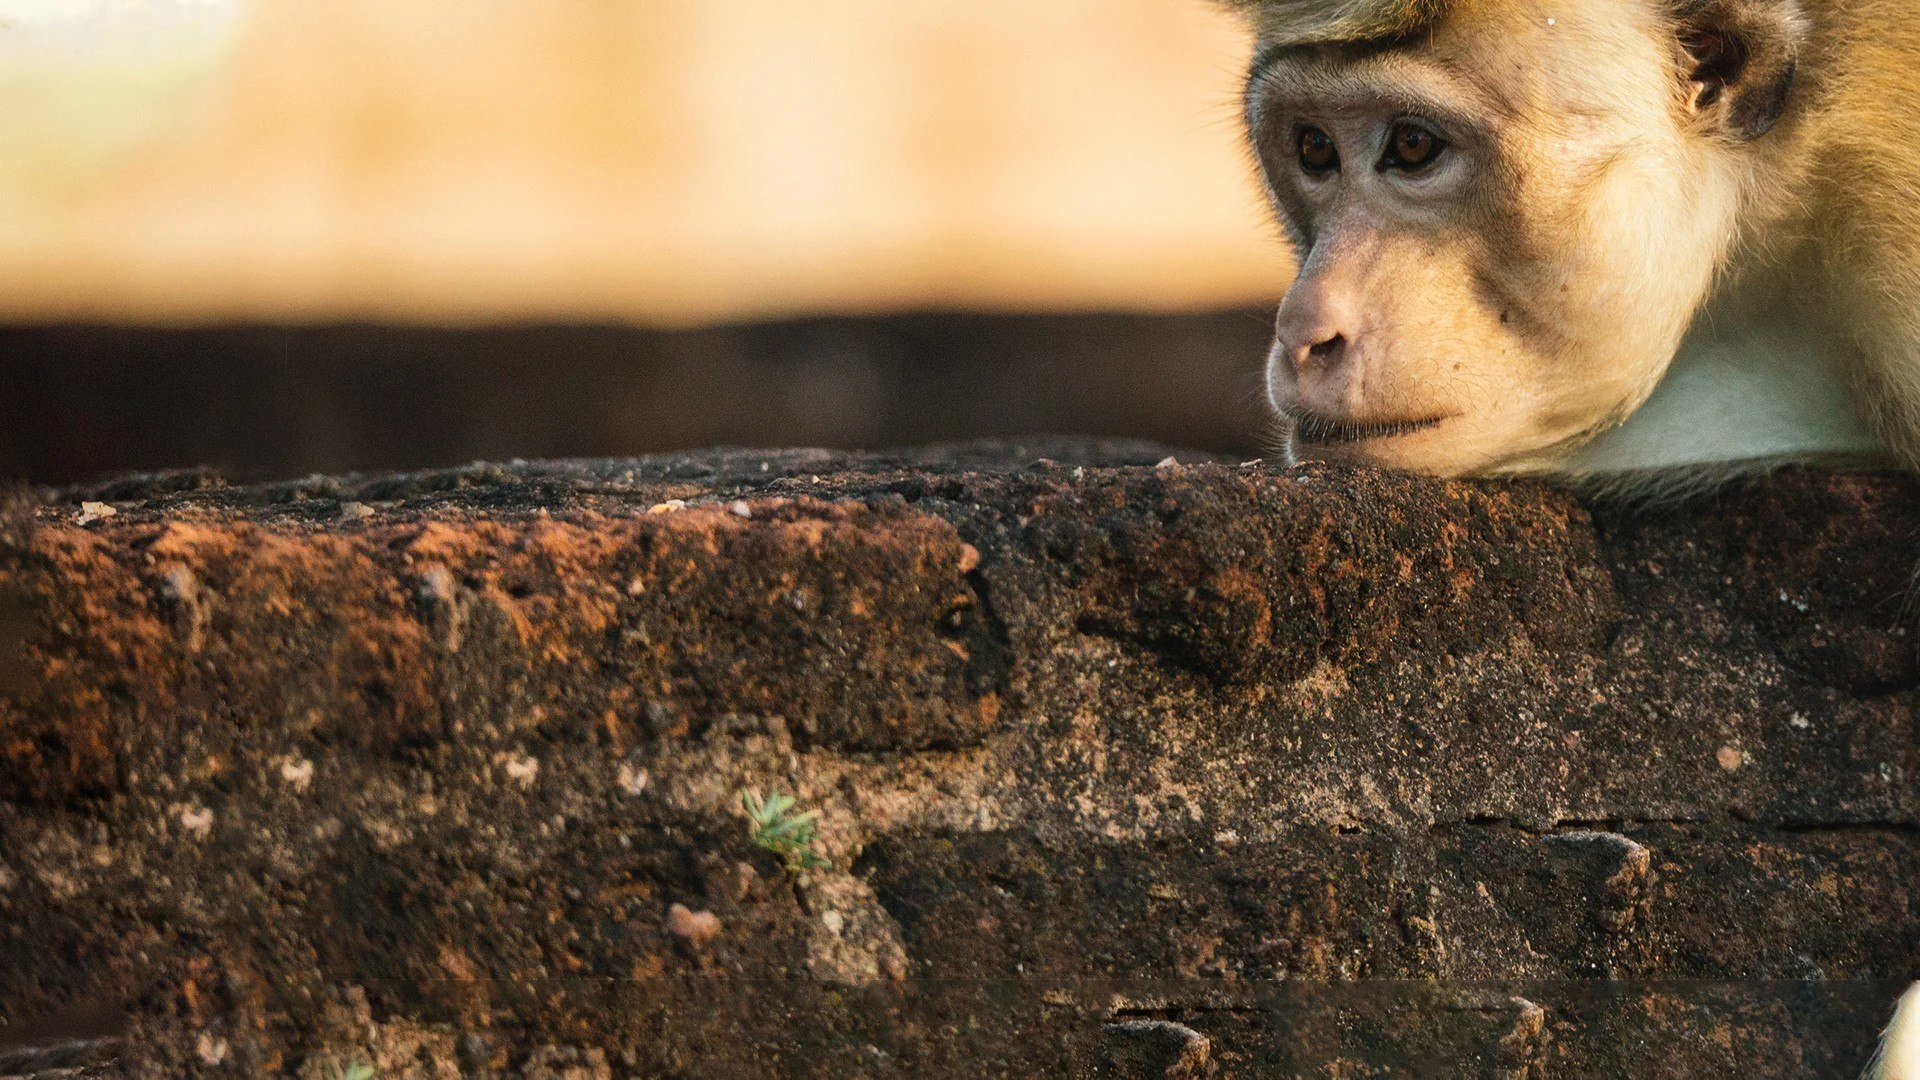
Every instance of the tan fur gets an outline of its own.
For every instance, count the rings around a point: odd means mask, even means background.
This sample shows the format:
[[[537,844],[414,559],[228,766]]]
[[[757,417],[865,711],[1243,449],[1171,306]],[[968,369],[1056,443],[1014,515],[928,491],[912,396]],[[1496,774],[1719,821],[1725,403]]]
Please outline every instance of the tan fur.
[[[1249,114],[1279,209],[1301,243],[1302,278],[1283,310],[1270,381],[1280,408],[1363,419],[1451,416],[1430,431],[1302,447],[1302,454],[1449,474],[1571,472],[1585,442],[1625,421],[1653,393],[1704,311],[1765,310],[1777,326],[1790,321],[1796,349],[1853,386],[1855,403],[1895,454],[1920,466],[1920,107],[1920,9],[1913,0],[1274,0],[1246,3],[1263,46],[1331,45],[1282,58],[1249,89]],[[1414,196],[1366,171],[1390,118],[1424,96],[1495,133],[1478,144],[1462,136],[1457,191]],[[1290,173],[1293,124],[1343,128],[1342,168],[1333,186]],[[1744,82],[1703,90],[1697,41],[1719,35],[1747,42]],[[1296,338],[1327,332],[1326,319],[1344,320],[1342,367],[1317,371]],[[1781,113],[1757,81],[1791,87]]]
[[[1229,5],[1254,12],[1262,39],[1269,44],[1291,44],[1324,41],[1354,41],[1393,37],[1407,34],[1430,24],[1451,6],[1454,0],[1228,0]]]
[[[1823,293],[1834,306],[1835,317],[1850,328],[1870,415],[1883,435],[1908,464],[1920,464],[1920,164],[1920,12],[1903,0],[1822,0],[1810,5],[1820,42],[1821,77],[1807,126],[1810,137],[1798,149],[1810,174],[1801,190],[1791,193],[1794,208],[1807,214],[1807,234],[1819,238]]]

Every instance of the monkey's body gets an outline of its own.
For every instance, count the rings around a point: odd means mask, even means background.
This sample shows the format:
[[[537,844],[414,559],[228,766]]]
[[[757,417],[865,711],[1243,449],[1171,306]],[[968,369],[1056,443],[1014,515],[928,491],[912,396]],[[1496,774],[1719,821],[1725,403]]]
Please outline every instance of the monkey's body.
[[[1815,0],[1807,6],[1812,29],[1806,114],[1778,153],[1805,165],[1807,179],[1785,194],[1787,222],[1803,215],[1806,224],[1798,239],[1819,268],[1817,299],[1833,322],[1847,328],[1857,397],[1890,447],[1908,466],[1920,467],[1920,148],[1920,5],[1910,0]]]
[[[1560,460],[1540,466],[1540,470],[1588,489],[1635,497],[1664,498],[1700,490],[1736,476],[1788,462],[1812,461],[1840,465],[1888,465],[1894,458],[1857,400],[1859,389],[1845,360],[1845,344],[1787,311],[1741,296],[1737,287],[1715,301],[1696,320],[1667,371],[1649,399],[1617,427],[1607,429]]]
[[[1631,490],[1685,488],[1739,471],[1794,460],[1920,464],[1920,151],[1920,47],[1920,3],[1913,0],[1811,0],[1797,5],[1804,32],[1790,104],[1768,136],[1738,147],[1752,171],[1738,233],[1713,292],[1696,315],[1692,329],[1652,397],[1622,423],[1539,471]]]
[[[1246,95],[1248,130],[1276,212],[1299,256],[1300,272],[1279,310],[1267,384],[1291,456],[1366,463],[1445,475],[1546,475],[1643,494],[1683,489],[1788,460],[1882,461],[1920,469],[1920,0],[1224,0],[1250,13],[1259,37]],[[1920,986],[1903,1000],[1870,1075],[1876,1080],[1920,1080]]]

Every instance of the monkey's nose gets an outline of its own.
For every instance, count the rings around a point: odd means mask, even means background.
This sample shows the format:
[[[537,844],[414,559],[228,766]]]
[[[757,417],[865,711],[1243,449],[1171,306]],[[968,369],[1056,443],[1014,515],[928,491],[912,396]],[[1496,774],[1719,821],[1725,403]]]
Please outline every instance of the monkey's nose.
[[[1351,360],[1353,317],[1351,292],[1322,277],[1298,280],[1281,304],[1276,321],[1276,344],[1298,375],[1329,375]]]
[[[1332,376],[1345,364],[1351,340],[1342,332],[1330,328],[1306,333],[1282,333],[1280,340],[1281,349],[1296,376],[1304,378]]]
[[[1313,370],[1330,370],[1339,366],[1343,359],[1347,346],[1347,336],[1338,332],[1332,332],[1298,350],[1294,359],[1298,370],[1305,372]]]

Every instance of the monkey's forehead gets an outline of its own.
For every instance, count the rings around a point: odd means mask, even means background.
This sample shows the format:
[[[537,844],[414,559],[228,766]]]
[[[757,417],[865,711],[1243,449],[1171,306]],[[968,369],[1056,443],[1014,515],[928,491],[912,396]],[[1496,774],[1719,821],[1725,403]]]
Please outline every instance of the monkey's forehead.
[[[1283,47],[1313,44],[1332,44],[1389,39],[1412,34],[1439,20],[1457,0],[1229,0],[1252,14],[1263,46]]]

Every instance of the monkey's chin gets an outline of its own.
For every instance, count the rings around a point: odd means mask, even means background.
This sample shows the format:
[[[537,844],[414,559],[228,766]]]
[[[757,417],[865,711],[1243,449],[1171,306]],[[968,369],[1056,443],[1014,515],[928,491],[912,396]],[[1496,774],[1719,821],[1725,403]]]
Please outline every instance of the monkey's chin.
[[[1364,422],[1339,421],[1290,409],[1286,413],[1288,458],[1292,461],[1320,461],[1339,464],[1368,466],[1447,477],[1467,474],[1487,465],[1485,452],[1462,439],[1458,414]]]

